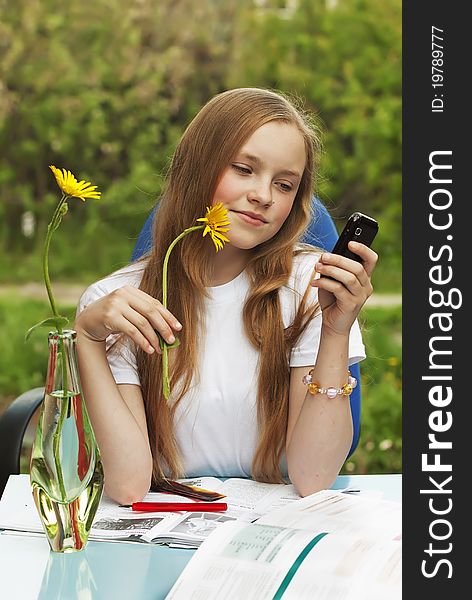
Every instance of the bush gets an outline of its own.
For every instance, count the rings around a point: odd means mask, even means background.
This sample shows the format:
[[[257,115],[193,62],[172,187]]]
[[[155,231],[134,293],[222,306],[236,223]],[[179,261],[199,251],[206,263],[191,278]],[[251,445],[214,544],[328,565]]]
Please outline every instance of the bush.
[[[42,328],[33,333],[28,342],[24,340],[26,331],[34,324],[50,315],[50,310],[47,304],[39,300],[25,299],[18,296],[11,296],[7,298],[0,296],[0,342],[2,349],[2,366],[0,372],[0,413],[19,394],[31,388],[43,386],[46,374],[48,356],[47,329]],[[75,311],[73,307],[60,307],[61,313],[73,320]]]
[[[387,308],[365,308],[362,314],[363,336],[368,356],[361,364],[362,397],[361,432],[358,447],[343,468],[343,473],[399,473],[402,469],[402,402],[401,398],[402,384],[401,333],[401,307],[391,307]]]
[[[0,271],[6,281],[37,280],[36,257],[40,255],[45,230],[57,198],[57,187],[46,165],[68,168],[81,179],[91,180],[103,192],[101,200],[86,207],[73,203],[54,242],[64,247],[63,260],[55,264],[54,278],[87,280],[109,271],[110,264],[128,258],[131,245],[127,236],[137,235],[150,208],[163,189],[165,174],[178,139],[200,107],[216,93],[232,87],[272,87],[300,99],[305,108],[316,116],[323,130],[324,150],[317,179],[317,193],[332,213],[339,230],[354,209],[371,214],[381,222],[375,248],[381,249],[382,259],[377,270],[377,290],[397,291],[401,286],[401,4],[400,0],[333,2],[322,0],[300,0],[296,2],[238,0],[162,1],[97,0],[93,2],[48,0],[3,2],[0,23],[1,70],[0,75]],[[94,249],[92,266],[89,249]]]

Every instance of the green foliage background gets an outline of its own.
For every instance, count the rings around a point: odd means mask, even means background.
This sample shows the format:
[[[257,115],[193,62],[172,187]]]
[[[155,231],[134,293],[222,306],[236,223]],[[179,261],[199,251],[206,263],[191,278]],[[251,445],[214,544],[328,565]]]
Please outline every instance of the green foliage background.
[[[88,284],[127,263],[144,220],[160,194],[170,157],[183,130],[202,105],[216,93],[232,87],[254,86],[274,88],[299,99],[306,109],[314,113],[323,128],[324,150],[317,192],[331,212],[340,231],[350,213],[356,209],[376,217],[381,229],[373,245],[381,257],[374,278],[375,292],[401,292],[401,0],[187,0],[0,0],[0,283],[42,281],[41,252],[47,226],[60,194],[48,165],[68,168],[81,179],[92,181],[103,192],[100,201],[69,201],[69,212],[52,240],[50,268],[52,281],[73,281]],[[399,309],[366,311],[368,359],[363,366],[362,444],[344,468],[349,472],[393,472],[401,470],[401,317]],[[44,304],[10,298],[0,302],[0,337],[4,349],[0,371],[0,405],[30,387],[43,384],[45,368],[44,340],[40,336],[25,346],[16,339],[29,325],[49,315]],[[26,214],[34,218],[34,229],[27,235],[21,225]]]
[[[353,209],[372,214],[380,221],[380,233],[375,243],[382,256],[376,274],[377,290],[400,290],[401,142],[401,4],[399,0],[303,0],[293,1],[247,0],[159,0],[68,0],[0,0],[0,245],[0,267],[4,280],[41,280],[37,257],[59,192],[47,165],[69,168],[81,179],[92,180],[104,194],[99,202],[74,202],[54,240],[56,248],[51,266],[53,278],[89,281],[126,262],[145,218],[160,192],[168,161],[183,130],[205,101],[216,93],[235,86],[273,87],[300,99],[307,110],[315,112],[324,129],[324,150],[318,192],[333,214],[340,229]],[[37,225],[31,238],[21,234],[21,219],[26,211],[33,213]]]

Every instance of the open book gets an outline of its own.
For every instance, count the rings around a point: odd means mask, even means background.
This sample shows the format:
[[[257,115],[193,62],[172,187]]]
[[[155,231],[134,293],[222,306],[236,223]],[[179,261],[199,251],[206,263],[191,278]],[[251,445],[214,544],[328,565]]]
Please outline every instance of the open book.
[[[349,495],[326,489],[276,510],[252,523],[245,523],[240,521],[225,523],[207,538],[191,559],[168,594],[165,600],[187,600],[193,598],[236,600],[242,598],[246,600],[291,600],[324,600],[398,600],[401,596],[401,503]]]
[[[105,496],[101,500],[89,537],[92,540],[125,541],[174,545],[197,548],[215,528],[228,521],[253,521],[278,507],[283,506],[300,498],[292,485],[259,483],[251,480],[234,478],[225,481],[212,477],[191,478],[179,481],[224,494],[224,500],[228,505],[228,510],[220,513],[210,512],[135,512],[118,504]],[[43,534],[43,529],[34,504],[28,474],[10,476],[0,502],[0,529],[11,531]],[[143,500],[149,502],[189,502],[188,498],[166,494],[151,492]]]

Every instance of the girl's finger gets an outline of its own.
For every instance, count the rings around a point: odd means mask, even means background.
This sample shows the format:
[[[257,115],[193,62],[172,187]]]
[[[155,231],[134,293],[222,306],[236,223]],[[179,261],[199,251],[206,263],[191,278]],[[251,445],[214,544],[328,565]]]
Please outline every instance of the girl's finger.
[[[355,301],[356,296],[342,283],[331,278],[327,277],[321,277],[314,280],[311,285],[319,289],[322,289],[331,293],[339,300],[345,302],[351,302]]]
[[[324,265],[337,267],[353,274],[358,278],[362,286],[367,286],[369,283],[369,277],[364,267],[364,265],[357,261],[343,256],[331,253],[323,253],[317,265]]]
[[[316,271],[325,277],[321,277],[321,279],[330,278],[340,283],[353,295],[357,295],[361,293],[363,287],[358,277],[354,273],[338,267],[321,263],[317,263],[315,267]],[[365,279],[368,283],[368,278]],[[362,269],[363,273],[364,269]]]
[[[148,294],[136,288],[132,288],[132,294],[136,295],[139,300],[144,303],[144,306],[147,307],[147,312],[153,312],[158,311],[167,322],[168,322],[169,326],[176,330],[180,330],[182,327],[181,323],[178,320],[168,309],[164,307],[162,303]]]
[[[180,331],[182,326],[175,316],[158,301],[140,290],[134,289],[130,293],[129,305],[135,310],[147,318],[167,341],[167,337],[174,335],[172,329],[175,331]]]
[[[363,266],[369,278],[370,277],[376,265],[378,258],[377,253],[367,246],[361,243],[357,242],[351,241],[348,245],[349,250],[361,257]]]
[[[160,334],[165,341],[171,344],[176,340],[173,331],[159,312],[157,317],[154,317],[150,320],[140,312],[136,310],[131,306],[127,306],[123,311],[123,315],[132,325],[136,327],[154,348],[156,350],[160,353],[160,347],[158,334]]]
[[[155,348],[150,342],[146,336],[131,322],[122,315],[121,315],[117,321],[116,326],[116,330],[122,332],[134,342],[136,346],[141,348],[145,352],[149,354],[154,354]]]

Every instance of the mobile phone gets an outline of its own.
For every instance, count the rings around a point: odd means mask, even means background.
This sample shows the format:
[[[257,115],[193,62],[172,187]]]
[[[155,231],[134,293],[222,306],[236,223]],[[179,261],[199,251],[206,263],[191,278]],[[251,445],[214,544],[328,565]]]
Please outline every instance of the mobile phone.
[[[362,262],[362,258],[348,249],[348,243],[351,241],[359,242],[370,247],[378,231],[378,224],[376,220],[371,217],[359,212],[354,212],[349,218],[334,247],[332,253],[338,254],[354,260],[358,262]]]

